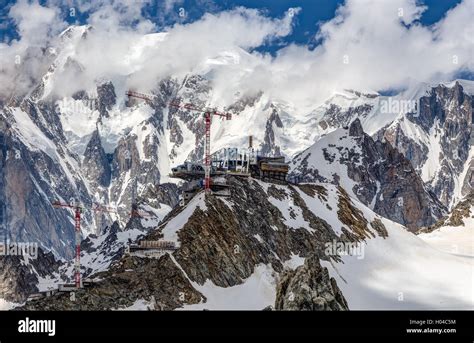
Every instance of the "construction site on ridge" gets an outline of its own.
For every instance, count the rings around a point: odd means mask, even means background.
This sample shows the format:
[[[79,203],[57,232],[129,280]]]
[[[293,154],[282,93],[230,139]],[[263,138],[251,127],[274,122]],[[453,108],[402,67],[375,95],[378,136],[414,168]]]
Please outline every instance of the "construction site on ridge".
[[[183,180],[179,202],[179,207],[185,207],[190,200],[203,190],[206,197],[210,196],[227,197],[231,196],[230,188],[227,182],[228,177],[251,178],[256,178],[266,182],[279,183],[288,183],[289,164],[283,156],[263,156],[253,145],[253,136],[248,136],[248,145],[244,147],[226,147],[211,153],[211,143],[210,139],[211,127],[211,117],[216,116],[226,120],[231,120],[233,115],[208,108],[201,108],[192,104],[174,101],[167,104],[171,107],[179,108],[201,114],[205,122],[205,141],[203,163],[188,161],[171,168],[169,176]],[[51,203],[55,208],[72,210],[75,224],[75,256],[73,270],[73,283],[69,283],[53,285],[46,290],[30,295],[28,301],[52,296],[62,292],[73,292],[78,289],[91,286],[95,283],[94,279],[81,277],[81,216],[84,211],[89,211],[95,213],[117,213],[116,209],[105,205],[96,203],[89,207],[78,203],[71,199],[70,203],[58,201]],[[162,239],[156,240],[146,240],[142,239],[135,242],[129,242],[125,247],[124,254],[136,256],[142,258],[158,258],[168,253],[172,253],[179,247],[177,242]],[[126,95],[130,98],[137,98],[151,103],[155,96],[127,90]],[[145,218],[150,214],[140,212],[135,198],[130,213],[130,218]]]

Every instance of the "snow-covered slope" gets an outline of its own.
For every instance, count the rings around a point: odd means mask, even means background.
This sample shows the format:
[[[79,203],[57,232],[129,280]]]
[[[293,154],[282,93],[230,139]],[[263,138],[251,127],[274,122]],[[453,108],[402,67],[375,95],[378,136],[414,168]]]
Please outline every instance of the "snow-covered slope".
[[[474,276],[473,272],[474,264],[472,257],[460,256],[437,250],[439,246],[433,239],[422,239],[407,232],[403,228],[394,226],[387,226],[388,239],[376,238],[368,241],[364,248],[364,258],[360,259],[352,256],[346,256],[342,258],[342,262],[338,264],[323,262],[323,266],[328,267],[331,275],[337,280],[338,285],[348,302],[349,308],[362,310],[367,309],[426,310],[455,309],[474,310]]]
[[[473,257],[474,255],[474,193],[471,193],[456,205],[450,214],[431,227],[421,230],[418,236],[425,241],[439,250],[450,253],[455,255]]]
[[[451,253],[455,255],[460,255],[474,257],[474,220],[472,218],[465,220],[465,225],[459,227],[451,226],[444,226],[429,233],[420,234],[419,237],[440,251]]]
[[[462,256],[461,250],[469,245],[471,250],[474,237],[472,230],[464,232],[466,240],[459,246],[457,251],[453,250],[452,246],[448,249],[442,249],[443,245],[436,238],[439,233],[444,244],[450,239],[458,235],[446,235],[438,231],[431,234],[421,234],[417,236],[407,232],[402,226],[393,223],[386,225],[388,238],[376,237],[366,241],[363,250],[363,259],[358,256],[343,256],[340,263],[322,261],[322,265],[328,268],[331,276],[335,278],[351,309],[372,309],[379,310],[390,309],[405,310],[474,309],[474,262],[471,256]],[[372,214],[359,205],[365,216],[370,219]],[[451,244],[458,243],[453,240]]]

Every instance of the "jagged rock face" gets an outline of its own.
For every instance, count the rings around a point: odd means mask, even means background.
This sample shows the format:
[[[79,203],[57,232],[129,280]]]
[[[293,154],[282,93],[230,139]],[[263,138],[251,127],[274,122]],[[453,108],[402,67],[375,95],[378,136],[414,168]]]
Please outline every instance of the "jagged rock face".
[[[471,98],[469,95],[465,94],[462,85],[457,83],[451,88],[441,85],[432,89],[429,96],[420,97],[420,107],[418,115],[410,115],[412,121],[421,126],[425,131],[429,130],[437,119],[445,123],[445,128],[448,130],[447,135],[453,137],[461,124],[471,123],[473,119],[468,117]],[[456,109],[456,112],[449,111],[449,107]],[[463,105],[469,106],[463,110]],[[469,130],[469,127],[463,127],[463,129]],[[457,112],[461,110],[461,113]]]
[[[271,106],[272,111],[270,116],[266,124],[265,134],[263,143],[261,147],[261,154],[264,156],[281,156],[280,146],[277,145],[275,141],[275,134],[274,130],[278,128],[283,128],[283,124],[279,116],[277,109],[273,106]]]
[[[260,181],[230,178],[232,198],[211,197],[204,199],[202,192],[185,207],[178,206],[169,213],[161,226],[145,235],[144,239],[153,240],[163,237],[170,228],[176,230],[180,246],[173,254],[150,259],[127,255],[114,261],[108,270],[89,276],[98,280],[94,286],[77,291],[73,302],[68,294],[61,294],[45,299],[28,302],[22,309],[111,309],[130,306],[137,300],[145,300],[153,304],[153,309],[175,309],[187,304],[206,302],[206,296],[196,289],[196,285],[203,285],[209,282],[222,288],[244,284],[260,264],[271,266],[275,276],[285,270],[286,262],[296,255],[303,257],[312,257],[312,262],[290,276],[285,276],[290,290],[296,291],[306,287],[304,283],[308,278],[302,275],[309,273],[311,279],[316,276],[311,284],[316,287],[309,294],[317,294],[312,309],[346,309],[345,301],[334,282],[329,280],[327,273],[319,265],[318,259],[339,261],[338,255],[326,255],[326,242],[356,242],[383,234],[384,227],[383,223],[368,222],[341,188],[337,193],[336,208],[330,206],[332,193],[322,185],[285,186],[264,184]],[[336,211],[341,227],[332,227],[323,219],[317,216],[318,208],[309,207],[315,200],[330,211]],[[201,201],[205,209],[192,204]],[[184,220],[181,229],[173,226]],[[283,203],[291,205],[284,209],[278,206]],[[91,244],[84,244],[85,252]],[[325,299],[326,303],[322,303],[318,297]]]
[[[5,192],[6,186],[5,168],[8,149],[6,142],[6,134],[8,127],[6,122],[2,116],[0,116],[0,241],[3,242],[7,240],[7,214],[6,210],[7,206],[7,200]]]
[[[108,251],[107,257],[110,261],[114,261],[120,258],[123,254],[125,247],[123,246],[117,249],[115,246],[118,239],[117,234],[120,228],[117,222],[114,222],[111,226],[104,229],[105,232],[101,232],[102,236],[98,236],[94,234],[90,235],[82,241],[80,246],[81,252],[81,257],[86,256],[92,256],[96,253]],[[96,271],[83,263],[81,267],[81,274],[84,279]],[[70,282],[73,282],[71,275],[72,275],[71,270],[64,270],[64,267],[60,272],[62,278],[69,279]],[[94,243],[99,237],[101,238],[101,243],[97,247]],[[97,261],[92,258],[89,263],[94,265]],[[71,267],[73,263],[69,263]],[[98,254],[100,258],[100,254]]]
[[[66,141],[63,130],[56,108],[52,102],[36,102],[31,98],[27,98],[22,101],[19,107],[23,110],[46,137],[50,139],[55,143],[65,143]]]
[[[3,150],[5,154],[0,161],[3,177],[2,190],[5,200],[5,220],[4,224],[7,229],[9,238],[13,241],[24,242],[34,242],[50,248],[57,253],[63,256],[72,256],[72,243],[74,239],[74,229],[70,219],[71,215],[68,211],[56,210],[52,207],[51,202],[56,199],[63,199],[68,202],[72,199],[89,202],[86,187],[81,179],[69,177],[65,169],[73,170],[74,159],[65,159],[63,165],[58,163],[59,158],[68,154],[67,149],[59,142],[56,150],[50,150],[50,146],[44,151],[31,147],[24,131],[15,124],[11,125],[6,124],[6,130],[2,132]],[[51,131],[31,132],[33,139],[43,139],[47,143],[53,142],[46,139],[47,135],[53,136]],[[4,123],[8,123],[13,113],[8,109],[3,112],[7,119]],[[84,222],[90,222],[90,216],[84,214]],[[44,121],[45,117],[37,117],[38,121]],[[41,112],[35,112],[36,116]],[[27,107],[31,109],[36,107]]]
[[[335,93],[332,97],[325,101],[320,107],[316,108],[314,114],[317,119],[318,128],[324,133],[330,132],[335,129],[349,126],[351,122],[358,118],[364,122],[372,115],[377,112],[380,100],[379,94],[375,93],[366,93],[355,91],[356,90],[345,89],[344,91]]]
[[[18,256],[0,256],[0,297],[8,301],[16,302],[20,303],[25,301],[29,294],[37,292],[38,277],[45,277],[58,270],[61,263],[55,259],[52,253],[46,253],[40,248],[37,249],[38,254],[37,258]]]
[[[464,199],[457,204],[448,215],[442,218],[437,222],[433,225],[426,228],[422,228],[416,232],[417,234],[422,233],[428,233],[438,229],[444,226],[456,227],[465,226],[465,220],[473,217],[472,216],[474,201],[474,191],[467,195]]]
[[[349,242],[357,242],[375,236],[368,234],[368,224],[380,236],[386,238],[388,234],[386,229],[380,219],[376,218],[369,223],[360,210],[355,207],[346,191],[342,188],[338,186],[339,198],[337,214],[339,219],[347,227],[342,227],[341,231],[344,233],[340,237]]]
[[[131,211],[131,206],[137,195],[138,182],[140,182],[142,177],[144,176],[141,171],[140,156],[135,141],[136,137],[129,136],[120,140],[116,149],[115,150],[111,164],[112,176],[112,181],[110,187],[110,201],[116,203],[125,205],[119,211],[119,213],[124,220]]]
[[[0,257],[1,273],[0,286],[0,296],[5,299],[11,301],[18,301],[16,302],[24,301],[28,295],[37,291],[36,283],[39,281],[35,274],[30,271],[21,261],[21,257],[16,256]]]
[[[387,142],[375,141],[363,131],[360,121],[356,119],[347,130],[336,133],[337,137],[328,139],[329,144],[322,141],[295,158],[292,164],[292,177],[296,177],[304,181],[327,181],[335,183],[347,182],[347,178],[353,181],[352,188],[353,193],[365,204],[369,206],[377,213],[396,222],[400,223],[413,230],[419,227],[431,225],[443,215],[443,207],[425,187],[423,182],[407,159]],[[329,166],[320,166],[321,162],[317,157],[320,153]],[[308,162],[312,157],[312,163]],[[346,176],[344,170],[348,171]]]
[[[327,268],[322,268],[317,258],[307,258],[304,265],[292,270],[283,271],[277,286],[277,291],[275,305],[275,310],[297,310],[324,311],[335,310],[333,311],[349,310],[347,303],[334,278],[330,277]]]
[[[122,225],[129,219],[132,202],[143,195],[158,190],[158,197],[154,198],[155,207],[160,209],[160,195],[166,204],[176,205],[178,198],[177,187],[168,187],[166,192],[158,186],[161,180],[160,165],[168,164],[162,151],[167,149],[163,130],[166,123],[172,128],[170,121],[165,121],[163,109],[176,92],[177,82],[167,79],[159,84],[156,100],[152,105],[152,115],[133,131],[125,131],[112,152],[107,153],[102,138],[105,129],[102,123],[109,118],[117,99],[114,86],[110,81],[98,85],[95,103],[99,115],[95,124],[96,130],[80,139],[69,132],[64,132],[60,118],[62,114],[54,104],[54,99],[41,99],[42,90],[36,97],[19,102],[22,112],[14,108],[2,108],[2,122],[12,127],[7,140],[6,129],[2,131],[2,145],[4,152],[2,162],[2,189],[0,193],[4,195],[8,221],[9,233],[12,239],[39,242],[64,257],[71,257],[73,253],[74,228],[70,219],[71,213],[53,208],[50,203],[55,200],[71,203],[78,202],[90,206],[95,202],[105,205],[113,203],[118,207]],[[103,227],[112,223],[108,215],[93,215],[87,211],[83,215],[82,227],[87,232],[100,233]],[[73,99],[89,104],[91,99],[85,90],[75,93]],[[28,134],[29,120],[42,140]],[[69,144],[75,144],[84,140],[85,149],[69,149]],[[190,95],[197,82],[190,80],[187,84]],[[197,122],[202,120],[199,115],[192,118]],[[188,115],[191,119],[192,113],[182,113]],[[200,90],[195,89],[197,96]]]
[[[225,287],[233,286],[241,283],[251,275],[256,265],[261,264],[271,264],[276,271],[282,271],[281,261],[289,259],[292,253],[299,254],[306,256],[311,251],[323,256],[324,242],[338,239],[328,225],[309,211],[305,212],[309,221],[316,232],[312,234],[303,228],[295,230],[288,230],[278,209],[269,202],[263,189],[256,183],[252,185],[256,190],[251,192],[248,185],[238,180],[234,180],[233,195],[233,202],[237,205],[232,209],[218,199],[210,198],[206,203],[207,211],[196,210],[178,235],[182,247],[174,254],[176,259],[191,279],[202,284],[208,279],[218,286]],[[291,195],[294,199],[298,199],[298,194],[295,190]],[[254,236],[261,237],[262,243]]]
[[[205,145],[205,121],[201,113],[181,108],[170,107],[168,112],[167,127],[170,133],[170,152],[169,156],[171,161],[181,163],[183,158],[182,148],[189,145],[189,139],[194,140],[194,146],[184,155],[187,160],[202,163]],[[239,117],[247,109],[258,109],[265,118],[265,125],[258,137],[255,137],[256,147],[262,155],[275,155],[279,156],[285,153],[279,145],[278,139],[284,136],[284,125],[281,119],[282,109],[274,103],[263,97],[263,91],[255,94],[245,95],[239,95],[233,103],[225,107],[225,111],[231,113],[234,119]],[[191,104],[197,108],[206,108],[212,98],[213,90],[211,80],[199,75],[188,75],[180,85],[175,79],[168,86],[173,97],[168,99],[181,104]],[[211,116],[212,130],[216,127],[215,123],[219,121],[225,121],[225,119],[215,116]],[[243,138],[248,133],[242,133]],[[286,113],[286,117],[292,115]],[[191,139],[188,133],[192,134]]]
[[[112,83],[109,81],[97,86],[97,97],[96,101],[97,107],[101,117],[108,117],[108,111],[112,109],[112,107],[116,102],[116,98],[115,89]]]
[[[421,145],[417,144],[414,140],[404,134],[402,129],[399,127],[393,127],[383,133],[385,134],[378,134],[378,140],[384,140],[384,139],[388,142],[406,157],[416,169],[416,166],[421,166],[426,161],[426,157],[430,149],[425,145]],[[407,119],[402,119],[400,120],[404,121]],[[396,141],[394,141],[394,137],[396,137]]]
[[[82,279],[85,279],[100,272],[107,270],[116,261],[122,258],[126,250],[127,245],[136,241],[139,237],[143,237],[147,230],[142,224],[141,218],[132,217],[124,228],[121,228],[116,220],[109,226],[105,226],[101,233],[95,234],[91,234],[81,242],[81,267],[80,265]],[[51,272],[49,279],[49,286],[53,286],[59,283],[74,283],[74,277],[75,259],[65,261],[56,272]],[[39,287],[43,287],[41,281]]]
[[[366,104],[357,106],[352,106],[346,109],[343,109],[339,106],[335,104],[330,104],[328,108],[322,118],[320,125],[322,125],[324,130],[328,126],[334,128],[342,127],[347,126],[356,118],[364,118],[371,112],[373,108],[370,104]]]
[[[470,182],[473,177],[473,173],[468,159],[471,148],[472,123],[474,102],[473,97],[465,93],[461,84],[457,82],[453,87],[449,88],[443,85],[432,88],[429,94],[420,98],[417,113],[410,113],[383,130],[383,136],[395,147],[408,158],[430,188],[445,206],[452,206],[472,189]],[[411,130],[419,130],[419,135],[415,138],[406,133],[407,127]]]
[[[90,208],[94,202],[106,206],[114,202],[118,208],[123,227],[129,218],[132,201],[151,190],[159,189],[161,177],[158,157],[163,143],[160,139],[163,129],[163,102],[168,102],[170,95],[169,81],[162,81],[162,99],[158,97],[151,116],[134,131],[124,131],[112,152],[106,153],[103,137],[106,132],[102,123],[109,118],[116,105],[116,96],[114,86],[110,81],[97,86],[98,96],[95,105],[99,113],[94,131],[82,138],[65,131],[62,124],[62,109],[55,105],[55,99],[35,97],[25,99],[18,103],[19,108],[2,108],[1,116],[3,128],[1,133],[2,159],[2,180],[0,193],[4,204],[5,225],[12,240],[19,241],[36,242],[50,248],[59,255],[68,258],[73,256],[74,228],[71,211],[54,209],[50,202],[57,200],[68,203],[81,203]],[[103,228],[112,222],[109,215],[84,211],[82,218],[83,233],[100,233]],[[73,98],[87,105],[92,100],[86,91],[75,93]],[[164,202],[172,204],[177,203],[178,193],[162,192]],[[79,117],[73,112],[73,125],[84,125]],[[84,149],[74,149],[77,142],[84,142]],[[156,208],[160,209],[160,198],[156,197]],[[93,116],[84,120],[94,121]]]
[[[353,127],[359,125],[353,124],[349,134],[358,137],[364,153],[361,164],[347,163],[349,177],[358,183],[353,190],[365,204],[370,204],[375,197],[374,211],[385,217],[402,224],[412,229],[432,224],[438,218],[442,216],[442,208],[425,188],[423,183],[409,161],[389,144],[378,141],[373,141],[370,137],[359,130],[353,132]]]
[[[84,153],[84,159],[82,164],[84,169],[84,174],[92,185],[103,187],[107,187],[110,183],[111,175],[111,170],[109,161],[107,155],[104,150],[102,146],[100,136],[98,130],[95,130],[88,144]]]
[[[245,95],[241,98],[226,108],[226,111],[233,113],[231,114],[237,115],[243,111],[248,107],[254,107],[256,104],[261,98],[263,94],[263,92],[259,91],[261,92],[258,92],[254,95]]]
[[[151,206],[155,208],[160,208],[160,204],[164,204],[169,206],[173,209],[178,203],[178,199],[177,194],[179,194],[179,190],[177,185],[173,183],[162,183],[153,187],[149,187],[146,193],[141,196],[142,202]]]
[[[35,274],[30,271],[21,261],[21,257],[15,256],[9,256],[5,257],[0,257],[1,272],[0,285],[0,296],[7,300],[20,302],[25,300],[29,294],[34,293],[37,289],[36,284],[38,280]]]

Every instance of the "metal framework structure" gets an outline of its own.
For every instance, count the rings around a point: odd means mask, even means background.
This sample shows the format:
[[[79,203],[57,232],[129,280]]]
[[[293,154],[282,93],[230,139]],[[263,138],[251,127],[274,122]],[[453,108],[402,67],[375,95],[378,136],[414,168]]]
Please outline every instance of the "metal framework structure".
[[[205,178],[204,183],[205,193],[208,194],[210,193],[210,173],[211,169],[210,142],[211,120],[213,115],[221,117],[231,121],[232,117],[231,113],[221,113],[214,109],[204,108],[198,107],[190,103],[169,102],[169,106],[188,110],[203,113],[205,121],[205,155],[204,159],[205,167]],[[128,90],[126,93],[127,96],[139,98],[148,101],[152,102],[155,96]]]
[[[155,96],[128,90],[126,93],[127,96],[132,97],[139,98],[148,101],[152,102],[155,97]]]
[[[69,208],[74,210],[75,228],[75,254],[74,277],[76,288],[81,288],[82,286],[80,267],[80,258],[81,228],[81,213],[86,209],[93,211],[100,212],[111,212],[115,213],[117,210],[98,204],[94,204],[94,206],[90,208],[87,208],[79,204],[70,204],[57,201],[52,203],[53,207],[58,208]]]
[[[232,117],[230,113],[220,113],[213,109],[206,109],[197,107],[192,104],[183,104],[172,102],[168,105],[174,107],[186,109],[192,111],[200,112],[204,114],[205,122],[205,160],[204,158],[205,165],[205,190],[206,194],[210,193],[210,173],[211,165],[210,142],[211,120],[211,116],[214,115],[224,118],[231,121]]]

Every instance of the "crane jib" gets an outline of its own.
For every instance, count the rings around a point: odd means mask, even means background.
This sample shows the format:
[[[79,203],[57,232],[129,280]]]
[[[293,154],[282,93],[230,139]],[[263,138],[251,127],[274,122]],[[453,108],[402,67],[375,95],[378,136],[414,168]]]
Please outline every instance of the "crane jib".
[[[205,178],[204,182],[206,195],[210,193],[210,171],[211,167],[210,150],[210,141],[211,119],[212,115],[215,115],[226,118],[227,121],[232,119],[231,113],[221,113],[214,109],[206,108],[200,108],[191,103],[187,103],[183,104],[175,101],[171,101],[168,105],[171,107],[181,108],[187,110],[200,112],[204,114],[205,122],[205,169],[204,167],[205,174]],[[148,101],[156,97],[153,95],[144,94],[132,91],[127,91],[125,95],[144,99]]]

